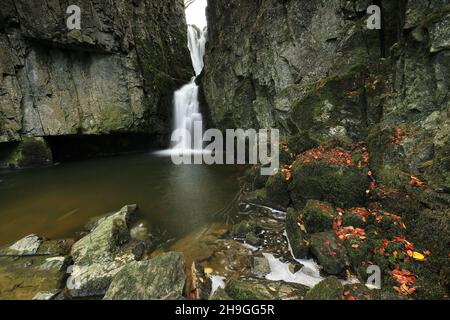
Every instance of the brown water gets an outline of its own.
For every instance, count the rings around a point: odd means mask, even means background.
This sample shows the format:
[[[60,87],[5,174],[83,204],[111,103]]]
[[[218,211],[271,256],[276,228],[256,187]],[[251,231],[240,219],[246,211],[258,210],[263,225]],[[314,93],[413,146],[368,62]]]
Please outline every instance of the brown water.
[[[137,204],[139,208],[139,216],[147,222],[153,231],[164,235],[164,239],[179,238],[213,222],[223,222],[231,215],[235,215],[236,211],[232,205],[238,190],[238,178],[242,173],[242,168],[235,166],[172,165],[171,158],[145,154],[88,160],[58,165],[49,168],[0,173],[0,245],[12,242],[32,233],[54,239],[74,236],[91,218],[117,211],[126,204]]]

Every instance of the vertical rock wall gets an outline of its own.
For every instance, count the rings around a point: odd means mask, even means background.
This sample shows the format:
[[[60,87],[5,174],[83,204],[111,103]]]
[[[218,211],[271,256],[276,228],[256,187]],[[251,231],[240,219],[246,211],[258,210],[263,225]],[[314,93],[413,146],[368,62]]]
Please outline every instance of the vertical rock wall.
[[[135,132],[164,135],[170,128],[171,98],[173,90],[190,78],[193,73],[186,41],[186,26],[183,1],[179,0],[135,0],[131,1],[117,0],[81,0],[77,1],[59,0],[29,1],[21,0],[4,0],[0,9],[0,142],[20,141],[25,137],[38,137],[80,134],[103,134],[127,132]],[[68,30],[66,26],[66,8],[74,3],[81,8],[81,30]]]

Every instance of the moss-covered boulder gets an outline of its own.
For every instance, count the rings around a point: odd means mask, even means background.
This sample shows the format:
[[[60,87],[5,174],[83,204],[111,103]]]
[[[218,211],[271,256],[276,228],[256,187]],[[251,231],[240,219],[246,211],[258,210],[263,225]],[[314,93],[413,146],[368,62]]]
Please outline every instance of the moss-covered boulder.
[[[342,226],[346,227],[348,226],[352,226],[356,228],[365,228],[367,224],[367,216],[368,214],[367,209],[363,208],[353,208],[346,211],[342,221]]]
[[[347,260],[348,260],[345,248],[340,244],[333,230],[328,232],[324,232],[313,234],[311,237],[311,251],[313,255],[318,261],[319,263],[328,274],[335,275],[341,274],[344,270]]]
[[[295,258],[300,259],[307,257],[309,252],[309,243],[308,238],[305,227],[300,223],[302,222],[298,220],[300,215],[295,208],[290,208],[287,210],[286,221],[286,232],[293,254]]]
[[[309,288],[298,284],[290,284],[283,282],[278,282],[253,278],[244,278],[240,279],[234,279],[227,283],[225,290],[229,297],[235,300],[302,300],[308,289]]]
[[[275,175],[269,177],[267,181],[265,186],[266,190],[266,199],[269,206],[281,209],[286,209],[290,203],[289,189],[289,185],[284,176],[281,172],[280,172]]]
[[[258,224],[258,223],[252,220],[245,220],[233,226],[231,233],[233,237],[237,238],[244,239],[246,238],[247,234],[252,233],[256,234],[260,232],[261,228]]]
[[[311,199],[328,202],[336,206],[343,207],[357,207],[365,204],[366,200],[366,192],[369,188],[370,180],[367,175],[368,169],[360,166],[362,162],[361,155],[339,148],[319,147],[319,148],[308,151],[300,157],[295,163],[293,169],[293,178],[290,189],[291,191],[291,198],[295,206],[300,209]]]
[[[337,215],[333,207],[329,203],[313,200],[309,200],[302,211],[304,221],[306,230],[309,234],[320,232],[327,231],[332,229],[333,223]]]
[[[185,265],[185,261],[182,253],[174,252],[168,252],[160,255],[150,260],[138,262],[132,262],[123,267],[114,277],[108,290],[105,295],[104,300],[175,300],[183,297],[183,290],[186,282]]]
[[[343,296],[344,288],[341,282],[334,276],[330,276],[309,290],[305,296],[305,300],[342,300]]]

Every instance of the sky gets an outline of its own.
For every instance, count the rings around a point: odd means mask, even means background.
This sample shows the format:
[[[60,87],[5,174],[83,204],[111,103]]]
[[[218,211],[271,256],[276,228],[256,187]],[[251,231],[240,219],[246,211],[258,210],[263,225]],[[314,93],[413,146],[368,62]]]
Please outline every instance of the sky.
[[[190,24],[194,24],[200,28],[204,28],[207,24],[206,20],[205,9],[207,5],[207,0],[196,0],[193,4],[188,7],[186,11],[186,15],[187,23]]]

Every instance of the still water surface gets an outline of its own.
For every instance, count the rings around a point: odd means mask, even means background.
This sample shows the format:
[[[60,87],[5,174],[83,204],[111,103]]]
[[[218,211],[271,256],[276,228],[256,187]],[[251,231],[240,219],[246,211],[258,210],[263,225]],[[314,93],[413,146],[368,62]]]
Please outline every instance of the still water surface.
[[[148,223],[152,231],[163,234],[166,239],[182,237],[203,226],[215,222],[223,222],[227,215],[237,214],[232,207],[233,200],[238,192],[238,178],[242,173],[242,167],[232,166],[223,166],[189,165],[177,166],[173,165],[170,158],[147,154],[86,160],[64,164],[42,169],[34,169],[11,172],[0,172],[0,245],[13,242],[31,233],[55,239],[74,236],[91,218],[117,211],[126,204],[137,204],[139,208],[139,216]]]

